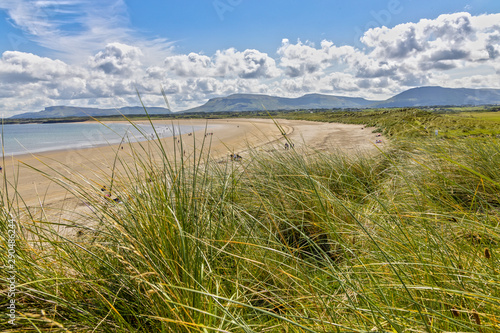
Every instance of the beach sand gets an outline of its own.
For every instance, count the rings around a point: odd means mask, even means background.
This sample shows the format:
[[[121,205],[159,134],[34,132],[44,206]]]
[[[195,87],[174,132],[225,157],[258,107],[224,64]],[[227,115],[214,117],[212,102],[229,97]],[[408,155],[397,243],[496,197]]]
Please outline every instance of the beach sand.
[[[147,142],[128,143],[83,149],[47,152],[34,155],[21,155],[5,160],[3,164],[2,182],[6,180],[13,185],[7,187],[9,193],[2,193],[12,198],[16,188],[19,196],[24,202],[16,202],[19,207],[29,207],[32,214],[42,214],[49,215],[59,212],[59,219],[68,217],[61,212],[80,212],[86,208],[84,204],[50,178],[58,173],[69,180],[79,184],[86,183],[97,188],[108,183],[113,171],[117,176],[124,172],[123,164],[132,164],[139,154],[154,151],[157,143]],[[227,160],[231,152],[246,158],[249,147],[259,149],[284,149],[285,138],[271,119],[240,119],[154,121],[154,125],[167,124],[194,126],[208,126],[206,132],[214,134],[205,136],[205,130],[197,131],[191,135],[185,134],[180,138],[167,137],[160,139],[168,155],[174,156],[174,146],[178,146],[175,155],[183,154],[187,158],[192,157],[195,150],[199,150],[204,142],[206,148],[210,145],[210,155],[212,159]],[[282,129],[295,144],[295,150],[305,146],[319,150],[341,149],[349,151],[376,151],[376,134],[372,133],[373,129],[358,125],[286,120],[278,120]],[[182,140],[182,150],[176,141]],[[6,191],[2,183],[2,191]]]

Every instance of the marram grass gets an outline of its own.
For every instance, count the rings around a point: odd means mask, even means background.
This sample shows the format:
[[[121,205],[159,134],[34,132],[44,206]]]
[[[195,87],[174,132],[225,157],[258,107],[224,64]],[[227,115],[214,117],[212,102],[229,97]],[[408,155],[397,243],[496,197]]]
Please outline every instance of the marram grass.
[[[242,162],[211,160],[208,141],[194,158],[185,159],[181,153],[174,157],[157,141],[154,159],[150,150],[137,151],[136,164],[122,165],[118,154],[116,162],[117,172],[107,182],[120,202],[107,201],[96,184],[72,181],[56,171],[50,177],[69,189],[90,206],[86,226],[74,226],[74,236],[63,236],[57,233],[58,224],[72,225],[71,221],[53,221],[45,214],[31,214],[28,206],[18,211],[4,192],[2,220],[24,213],[24,219],[18,224],[17,255],[18,304],[15,328],[7,323],[7,311],[1,310],[1,329],[22,332],[479,332],[496,332],[500,330],[499,226],[500,144],[497,140],[457,140],[452,142],[435,139],[425,142],[394,141],[390,148],[375,155],[345,154],[341,152],[283,151],[262,152],[253,150]],[[6,225],[2,224],[1,236],[2,248],[6,246]],[[3,250],[0,257],[4,265],[7,255]],[[2,273],[2,285],[7,285],[6,276]],[[2,309],[6,308],[6,297],[2,297]]]

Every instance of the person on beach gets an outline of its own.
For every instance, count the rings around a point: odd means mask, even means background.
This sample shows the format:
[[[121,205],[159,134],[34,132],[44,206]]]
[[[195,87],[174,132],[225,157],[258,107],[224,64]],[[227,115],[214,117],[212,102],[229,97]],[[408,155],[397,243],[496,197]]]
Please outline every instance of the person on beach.
[[[242,157],[238,154],[230,154],[230,159],[234,161],[241,161],[242,159]]]
[[[287,143],[286,142],[284,146],[286,151],[287,150],[289,149],[289,144]]]
[[[105,197],[109,198],[111,197],[111,193],[110,192],[104,184],[101,189],[101,191],[105,193]]]

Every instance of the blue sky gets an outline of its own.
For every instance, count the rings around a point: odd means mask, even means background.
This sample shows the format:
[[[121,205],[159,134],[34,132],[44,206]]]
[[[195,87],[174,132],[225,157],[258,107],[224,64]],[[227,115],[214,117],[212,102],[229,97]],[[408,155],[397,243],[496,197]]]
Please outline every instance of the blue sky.
[[[379,0],[340,1],[322,0],[313,1],[281,0],[262,0],[202,1],[149,1],[146,7],[142,1],[126,1],[131,13],[131,22],[138,28],[178,42],[179,50],[186,52],[198,52],[203,51],[209,54],[219,49],[234,47],[238,49],[255,48],[268,53],[274,53],[283,38],[307,40],[318,43],[325,38],[338,44],[353,44],[356,38],[369,27],[384,25],[392,26],[402,23],[418,21],[422,18],[434,18],[444,13],[454,13],[466,10],[474,14],[499,12],[500,5],[494,1],[431,1],[401,0],[397,1]]]
[[[204,103],[210,98],[237,93],[258,93],[294,97],[309,93],[316,93],[382,99],[416,86],[427,85],[440,85],[452,87],[483,87],[500,88],[500,11],[500,4],[497,0],[443,1],[388,0],[333,1],[264,0],[127,1],[123,0],[0,0],[0,113],[7,115],[28,111],[37,111],[53,105],[116,107],[138,104],[135,89],[139,90],[149,106],[162,105],[161,86],[167,91],[174,110],[181,110]]]

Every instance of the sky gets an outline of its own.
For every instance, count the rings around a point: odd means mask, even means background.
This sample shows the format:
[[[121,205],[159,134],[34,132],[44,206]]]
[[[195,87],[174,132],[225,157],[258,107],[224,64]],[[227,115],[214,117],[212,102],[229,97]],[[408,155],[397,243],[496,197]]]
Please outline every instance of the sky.
[[[24,112],[40,111],[49,106],[62,105],[86,107],[116,108],[140,104],[138,92],[146,106],[165,106],[161,91],[165,91],[173,111],[179,111],[200,105],[212,98],[238,93],[264,94],[287,97],[297,97],[310,93],[317,93],[382,100],[408,89],[420,86],[433,86],[479,88],[500,88],[500,2],[496,0],[420,0],[361,0],[347,1],[325,0],[93,0],[0,0],[0,115],[7,117]]]

